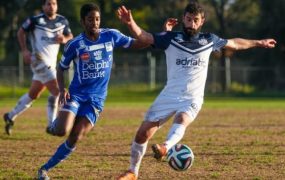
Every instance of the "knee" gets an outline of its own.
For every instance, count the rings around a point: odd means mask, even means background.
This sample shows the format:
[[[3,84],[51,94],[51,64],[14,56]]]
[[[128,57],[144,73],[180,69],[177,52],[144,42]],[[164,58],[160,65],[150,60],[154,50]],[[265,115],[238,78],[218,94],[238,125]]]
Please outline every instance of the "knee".
[[[55,135],[61,137],[66,136],[68,134],[68,130],[65,128],[63,129],[56,129],[55,131]]]
[[[29,97],[33,100],[35,100],[39,98],[40,96],[40,94],[38,93],[29,93]]]
[[[50,90],[50,93],[53,95],[51,96],[59,97],[60,93],[60,92],[58,88],[52,88],[54,89]]]
[[[180,113],[176,115],[174,119],[174,123],[178,124],[182,124],[187,127],[193,120],[188,114],[184,113]]]

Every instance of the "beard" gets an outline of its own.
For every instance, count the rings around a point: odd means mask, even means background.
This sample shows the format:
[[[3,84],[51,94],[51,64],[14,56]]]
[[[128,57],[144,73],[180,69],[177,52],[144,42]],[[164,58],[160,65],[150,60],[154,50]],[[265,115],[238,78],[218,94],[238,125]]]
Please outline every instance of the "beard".
[[[192,28],[190,28],[186,27],[183,23],[183,29],[184,33],[191,37],[195,36],[196,35],[200,32],[201,28],[200,26],[197,30],[196,30]]]
[[[47,15],[45,16],[50,17],[52,17],[57,14],[56,13],[55,11],[49,11],[44,13]]]

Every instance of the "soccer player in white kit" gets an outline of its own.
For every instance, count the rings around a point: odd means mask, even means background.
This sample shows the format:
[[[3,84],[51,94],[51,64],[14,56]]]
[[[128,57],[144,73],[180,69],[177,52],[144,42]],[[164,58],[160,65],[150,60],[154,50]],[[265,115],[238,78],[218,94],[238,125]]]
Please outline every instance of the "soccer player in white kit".
[[[9,112],[4,114],[5,128],[6,133],[10,136],[16,117],[26,110],[32,105],[33,101],[39,97],[46,87],[49,91],[50,95],[48,98],[47,112],[48,116],[48,127],[56,117],[58,102],[59,90],[56,79],[56,71],[57,55],[59,50],[60,44],[64,44],[69,40],[73,38],[67,19],[64,16],[57,14],[58,5],[57,4],[57,0],[42,0],[42,7],[43,13],[36,16],[29,17],[22,25],[18,31],[18,39],[25,63],[30,64],[33,74],[32,83],[28,93],[24,94],[19,100],[16,106]],[[29,38],[33,52],[29,52],[26,42],[27,37]]]
[[[123,180],[133,180],[138,178],[140,164],[146,150],[148,142],[155,133],[170,117],[174,116],[173,124],[169,131],[166,141],[161,144],[155,144],[151,146],[154,153],[154,157],[159,160],[166,156],[168,150],[182,139],[186,129],[190,123],[194,121],[203,104],[204,92],[210,55],[212,51],[218,51],[222,48],[234,50],[241,50],[256,47],[271,48],[275,47],[276,41],[273,39],[251,40],[238,38],[230,39],[223,39],[211,33],[202,33],[200,30],[205,20],[205,14],[203,8],[196,2],[192,2],[186,6],[182,20],[183,31],[175,32],[167,31],[155,34],[150,34],[139,27],[133,19],[131,12],[123,6],[118,9],[117,14],[119,19],[127,25],[133,36],[144,43],[151,44],[156,48],[164,50],[166,55],[167,71],[167,83],[146,114],[145,118],[138,130],[131,147],[131,154],[130,167],[124,174],[120,175],[118,179]],[[172,20],[167,22],[165,29],[171,30],[177,22]]]

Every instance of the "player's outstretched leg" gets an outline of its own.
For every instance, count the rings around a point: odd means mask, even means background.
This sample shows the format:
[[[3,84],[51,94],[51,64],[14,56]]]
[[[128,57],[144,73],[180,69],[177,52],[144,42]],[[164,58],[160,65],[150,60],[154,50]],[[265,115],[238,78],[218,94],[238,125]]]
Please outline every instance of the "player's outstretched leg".
[[[38,172],[38,180],[50,180],[50,178],[48,176],[47,171],[43,169],[39,169]]]
[[[154,158],[158,160],[161,160],[166,156],[169,149],[176,144],[183,138],[186,128],[184,125],[180,124],[178,124],[174,123],[171,128],[168,134],[167,139],[163,144],[156,144],[152,145],[152,150],[154,154]]]
[[[163,143],[163,145],[155,144],[151,146],[152,150],[154,154],[154,158],[161,161],[167,154],[167,149]]]
[[[30,98],[29,94],[27,93],[20,98],[17,104],[9,113],[5,113],[3,117],[4,120],[6,124],[5,126],[5,130],[8,135],[11,135],[13,125],[14,125],[15,120],[17,117],[19,115],[29,108],[32,104],[34,100]]]
[[[56,166],[57,164],[61,162],[69,156],[75,149],[75,147],[69,144],[68,140],[66,141],[60,145],[54,155],[49,159],[47,163],[46,163],[42,166],[41,167],[38,171],[40,174],[40,172],[44,173],[46,174],[43,174],[47,176],[47,172],[52,168]]]
[[[5,122],[5,130],[6,134],[11,135],[12,131],[12,128],[14,124],[14,121],[10,118],[8,113],[5,113],[3,116],[3,118]]]

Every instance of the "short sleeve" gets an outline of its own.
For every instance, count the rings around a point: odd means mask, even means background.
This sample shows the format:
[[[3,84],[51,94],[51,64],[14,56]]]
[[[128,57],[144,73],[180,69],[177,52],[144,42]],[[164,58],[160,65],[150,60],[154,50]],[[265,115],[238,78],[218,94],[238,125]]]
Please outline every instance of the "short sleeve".
[[[133,41],[133,38],[130,37],[123,34],[120,31],[113,29],[110,32],[112,33],[113,43],[114,43],[114,47],[120,47],[129,48],[131,45]]]
[[[70,42],[66,44],[64,48],[64,52],[59,63],[59,67],[63,70],[69,69],[70,64],[73,59],[75,59],[77,50],[76,52],[75,44],[69,41]]]
[[[222,48],[226,45],[228,41],[225,39],[221,38],[214,34],[211,34],[213,41],[213,51],[220,51],[221,49]]]
[[[153,32],[154,42],[153,47],[156,48],[165,50],[166,49],[167,49],[170,43],[172,38],[173,38],[173,33],[166,31],[168,32],[164,31],[166,32],[154,33]]]
[[[65,27],[63,31],[64,36],[65,35],[69,35],[71,32],[70,26],[68,21],[66,18],[64,21]]]
[[[34,29],[35,23],[34,22],[34,18],[32,17],[28,17],[30,18],[27,18],[24,22],[21,27],[25,30],[24,31],[28,32],[26,31],[32,31],[30,30]]]

